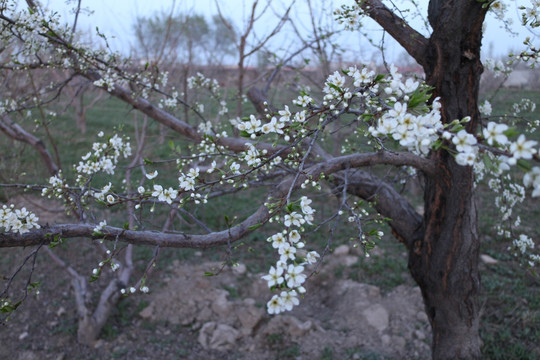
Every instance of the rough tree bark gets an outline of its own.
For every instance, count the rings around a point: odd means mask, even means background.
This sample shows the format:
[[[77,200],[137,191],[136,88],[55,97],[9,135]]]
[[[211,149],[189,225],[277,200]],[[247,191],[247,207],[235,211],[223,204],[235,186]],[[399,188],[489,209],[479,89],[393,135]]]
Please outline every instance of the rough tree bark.
[[[433,331],[433,357],[437,359],[467,359],[480,358],[479,317],[478,295],[480,284],[478,268],[478,256],[480,244],[477,231],[477,220],[474,196],[473,172],[471,167],[458,166],[448,152],[440,151],[431,155],[438,160],[439,167],[447,176],[427,179],[425,195],[425,234],[422,246],[413,248],[409,262],[411,272],[421,287],[428,316],[431,322]],[[442,101],[442,116],[445,123],[468,116],[472,119],[467,125],[467,131],[475,134],[479,125],[478,96],[480,78],[483,68],[480,59],[482,25],[486,11],[478,1],[448,1],[438,7],[432,2],[429,15],[429,19],[434,30],[427,49],[425,71],[428,84],[435,87],[434,96],[440,96]]]
[[[423,238],[415,239],[409,250],[409,268],[413,277],[421,288],[427,313],[433,330],[433,359],[477,359],[481,357],[479,331],[479,313],[478,294],[480,283],[478,267],[479,240],[477,230],[477,219],[474,198],[472,168],[457,165],[448,151],[440,150],[431,154],[442,176],[436,177],[426,177],[425,198],[425,212],[423,220]],[[467,131],[474,134],[479,124],[479,119],[477,102],[480,76],[483,70],[480,58],[482,26],[487,9],[482,2],[467,0],[432,0],[429,5],[428,18],[434,31],[428,40],[409,27],[378,0],[367,0],[361,3],[362,8],[398,41],[424,69],[427,83],[434,87],[433,96],[440,97],[442,106],[441,110],[444,124],[470,115],[471,121],[466,125]]]

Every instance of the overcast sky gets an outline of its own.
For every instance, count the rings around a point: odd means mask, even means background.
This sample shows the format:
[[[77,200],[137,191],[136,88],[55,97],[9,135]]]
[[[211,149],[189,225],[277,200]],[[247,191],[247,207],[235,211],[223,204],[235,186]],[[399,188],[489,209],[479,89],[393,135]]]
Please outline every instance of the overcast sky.
[[[82,0],[82,6],[92,9],[93,14],[89,16],[84,15],[80,17],[78,28],[82,30],[94,31],[96,26],[109,37],[116,36],[109,41],[113,48],[127,53],[135,41],[133,35],[133,23],[138,16],[148,16],[157,11],[170,12],[173,5],[176,13],[204,14],[208,18],[217,13],[215,0]],[[536,44],[540,43],[539,37],[519,25],[518,6],[522,4],[530,7],[530,2],[526,0],[519,0],[515,1],[505,0],[508,5],[507,17],[513,19],[514,23],[512,28],[519,36],[511,36],[507,31],[503,29],[500,21],[495,19],[493,15],[489,15],[486,23],[486,31],[484,37],[483,50],[485,55],[500,56],[506,54],[511,50],[519,50],[522,42],[527,35],[535,39]],[[250,10],[252,0],[218,0],[224,14],[233,20],[238,28],[243,28],[243,22]],[[342,46],[354,49],[354,55],[364,61],[370,61],[373,51],[367,40],[355,33],[349,32],[339,39]],[[77,0],[42,0],[43,4],[56,11],[71,23],[73,16],[71,9],[75,6]],[[296,19],[300,27],[308,28],[309,18],[305,0],[296,0],[292,17]],[[270,11],[267,16],[262,18],[256,25],[255,30],[257,34],[261,35],[268,31],[277,21],[277,17]],[[315,0],[311,2],[316,7],[321,7],[323,3],[326,10],[335,9],[341,4],[353,4],[352,0],[319,1]],[[387,58],[391,61],[398,61],[403,51],[399,46],[387,41]],[[374,39],[380,39],[381,32],[377,25],[368,21],[364,29],[370,31]],[[281,13],[290,0],[274,0],[272,4],[275,13]],[[280,46],[290,39],[290,34],[284,33],[281,37],[277,37],[273,46]],[[415,28],[426,35],[421,19],[417,18],[412,23]],[[402,9],[406,9],[409,1],[393,1]],[[420,3],[427,6],[428,0],[421,0]],[[540,35],[540,31],[536,30],[536,34]],[[335,24],[335,29],[340,26]],[[259,1],[265,4],[265,0]]]

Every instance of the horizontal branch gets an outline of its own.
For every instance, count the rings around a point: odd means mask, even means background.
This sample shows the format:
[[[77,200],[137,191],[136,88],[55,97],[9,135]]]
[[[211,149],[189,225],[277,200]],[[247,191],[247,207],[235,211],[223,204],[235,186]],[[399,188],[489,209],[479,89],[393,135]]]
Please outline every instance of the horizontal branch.
[[[117,240],[140,245],[157,245],[161,247],[188,248],[208,248],[227,244],[235,241],[249,234],[257,227],[267,222],[275,214],[270,214],[266,206],[262,204],[257,211],[239,224],[226,230],[202,235],[167,233],[151,231],[135,231],[112,227],[106,227],[102,230],[103,236],[98,237],[108,240]],[[413,166],[422,170],[427,174],[434,176],[436,172],[435,166],[430,160],[422,158],[410,153],[379,152],[375,153],[357,154],[338,157],[313,165],[300,174],[295,181],[293,176],[286,177],[269,195],[274,201],[285,198],[291,187],[296,188],[306,180],[319,180],[321,174],[329,175],[345,169],[381,164],[404,166]],[[19,247],[36,245],[43,242],[48,243],[56,236],[63,238],[93,237],[94,225],[84,224],[66,224],[62,225],[48,225],[24,234],[10,233],[0,233],[0,247]]]
[[[162,124],[196,142],[201,142],[203,138],[196,128],[181,120],[169,113],[161,109],[142,97],[133,96],[131,91],[117,84],[113,88],[108,90],[109,93],[140,111],[154,120]],[[228,137],[216,138],[216,143],[223,146],[232,151],[239,152],[247,150],[246,142],[252,144],[259,150],[266,150],[269,156],[279,151],[284,149],[284,146],[274,146],[268,143],[256,143],[244,138]],[[83,75],[90,80],[95,81],[101,78],[96,72],[90,72]]]
[[[428,45],[428,40],[421,34],[409,26],[407,22],[393,12],[379,0],[357,0],[358,4],[367,15],[374,20],[398,42],[421,66],[425,66],[426,56],[426,49]]]
[[[380,165],[411,166],[422,171],[428,176],[437,176],[439,172],[434,161],[430,159],[424,158],[408,152],[399,152],[382,151],[371,153],[361,153],[348,155],[332,158],[310,168],[320,167],[322,172],[328,175],[347,168],[355,168],[367,166]]]

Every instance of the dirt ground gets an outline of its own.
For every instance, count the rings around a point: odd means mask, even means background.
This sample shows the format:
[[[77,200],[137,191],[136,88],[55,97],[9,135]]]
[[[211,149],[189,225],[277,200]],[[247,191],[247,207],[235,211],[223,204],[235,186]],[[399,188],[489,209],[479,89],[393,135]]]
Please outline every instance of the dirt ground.
[[[174,260],[162,271],[153,273],[150,294],[136,294],[123,299],[103,330],[100,339],[91,347],[79,345],[76,340],[76,312],[69,277],[43,254],[38,259],[33,280],[41,282],[39,295],[29,297],[4,325],[0,325],[0,359],[34,360],[39,359],[319,359],[430,359],[429,345],[431,336],[419,289],[410,285],[401,285],[384,294],[379,287],[336,277],[334,269],[353,266],[360,256],[355,249],[342,245],[326,258],[320,272],[309,279],[306,286],[307,294],[292,312],[271,316],[266,313],[265,306],[272,295],[260,273],[251,273],[244,264],[223,270],[218,276],[204,276],[205,272],[218,268],[221,264],[205,261],[204,256],[188,262]],[[80,268],[91,270],[94,263],[87,254],[88,250],[72,245],[57,251]],[[7,276],[32,249],[11,249],[3,252],[0,264],[1,275]],[[41,204],[49,214],[40,214],[41,220],[53,222],[62,215],[46,204]],[[106,282],[99,279],[94,285],[95,299]],[[26,281],[24,270],[18,281],[13,286],[15,292],[20,281]]]

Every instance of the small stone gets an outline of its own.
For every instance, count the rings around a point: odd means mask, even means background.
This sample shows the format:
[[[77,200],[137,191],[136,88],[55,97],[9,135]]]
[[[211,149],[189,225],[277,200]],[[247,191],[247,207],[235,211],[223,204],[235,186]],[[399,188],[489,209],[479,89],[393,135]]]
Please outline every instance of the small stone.
[[[247,270],[247,268],[245,264],[242,264],[240,263],[238,264],[232,268],[233,272],[239,275],[245,274]]]
[[[202,252],[201,251],[197,251],[193,254],[196,256],[201,257],[202,256]]]
[[[213,312],[219,316],[223,318],[228,317],[232,310],[232,303],[227,300],[227,291],[223,290],[216,290],[216,295],[217,295],[211,306]]]
[[[218,324],[214,322],[209,322],[203,325],[199,333],[198,342],[205,348],[209,348],[222,351],[228,350],[232,349],[235,345],[236,341],[239,337],[239,332],[234,328],[228,325],[222,324]]]
[[[20,339],[18,340],[23,340],[28,337],[29,333],[25,331],[26,332],[21,333],[18,338]]]
[[[481,254],[480,257],[481,261],[488,265],[493,265],[498,263],[498,260],[497,260],[486,254]]]
[[[293,325],[289,328],[289,332],[291,336],[291,337],[296,338],[300,337],[307,333],[307,332],[313,328],[313,324],[311,320],[308,320],[304,322],[302,322],[296,318],[292,317],[293,321],[294,324],[290,324]]]
[[[391,341],[391,337],[389,335],[385,334],[381,336],[381,343],[385,346],[386,346],[390,345]]]
[[[256,307],[251,303],[255,299],[247,299],[243,301],[245,305],[237,308],[236,310],[236,314],[239,320],[242,325],[241,331],[243,335],[250,335],[255,327],[262,321],[265,315],[265,310]]]
[[[309,320],[304,322],[301,321],[295,317],[287,315],[280,315],[272,318],[266,327],[264,331],[265,334],[286,334],[293,338],[298,338],[303,336],[311,330],[314,326],[313,322]]]
[[[343,256],[349,254],[350,249],[349,246],[344,244],[339,246],[334,249],[333,254],[336,256]]]
[[[419,340],[423,340],[426,339],[426,336],[424,332],[420,330],[416,330],[414,333],[414,334]]]
[[[205,323],[211,320],[213,314],[212,310],[208,307],[203,307],[201,311],[197,314],[197,321],[204,324]]]
[[[428,317],[426,313],[422,311],[421,311],[416,314],[416,319],[421,322],[426,323],[428,322]]]
[[[218,350],[229,350],[233,348],[236,342],[239,337],[239,332],[234,328],[228,325],[224,324],[219,324],[216,329],[214,333],[210,342],[210,348]]]
[[[39,359],[39,356],[35,353],[31,351],[27,350],[29,351],[24,351],[18,355],[18,360],[35,360]]]
[[[62,305],[57,311],[56,315],[59,317],[66,313],[66,310]]]
[[[405,349],[406,345],[406,341],[403,337],[397,336],[393,336],[392,339],[392,344],[394,348],[401,352],[403,352]]]
[[[58,326],[59,322],[55,320],[47,322],[47,326],[51,329],[56,328],[54,327]]]
[[[378,304],[374,304],[368,308],[363,311],[362,313],[365,318],[367,323],[376,329],[381,332],[387,328],[389,324],[389,316],[388,312],[382,305]]]
[[[139,316],[144,319],[151,319],[153,316],[153,308],[154,306],[152,302],[150,305],[149,305],[145,308],[139,313]]]
[[[342,260],[341,260],[344,266],[349,267],[357,263],[358,261],[358,257],[356,256],[351,255],[347,255],[345,256],[344,256]]]

